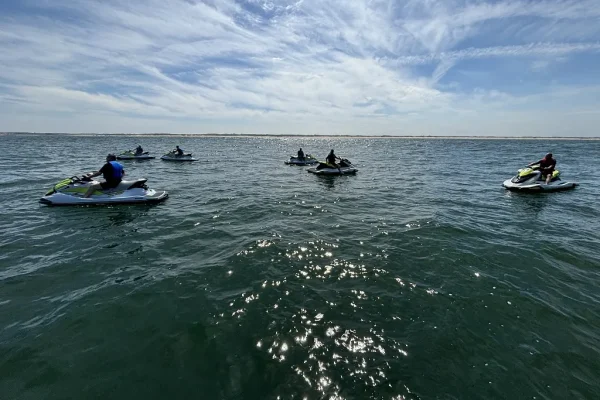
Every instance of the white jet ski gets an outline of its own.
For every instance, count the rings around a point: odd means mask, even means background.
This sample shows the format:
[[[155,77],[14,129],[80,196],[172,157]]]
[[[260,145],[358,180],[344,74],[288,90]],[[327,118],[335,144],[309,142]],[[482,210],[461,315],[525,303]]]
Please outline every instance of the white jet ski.
[[[157,203],[165,200],[168,196],[167,191],[158,191],[150,189],[146,186],[146,179],[140,179],[128,181],[124,180],[115,188],[105,190],[101,189],[96,191],[88,198],[83,197],[87,191],[90,185],[100,183],[90,178],[88,174],[79,177],[75,176],[70,178],[65,179],[56,184],[40,199],[40,203],[54,206],[65,205],[89,205],[116,204]]]
[[[149,152],[142,152],[144,153],[138,155],[134,152],[130,150],[117,155],[117,160],[142,160],[155,159],[155,157],[150,155],[149,156]]]
[[[578,184],[577,183],[564,181],[560,179],[560,173],[558,170],[554,170],[551,180],[547,185],[543,177],[538,164],[528,167],[519,169],[516,176],[503,182],[503,185],[506,189],[514,191],[537,192],[545,192],[566,190],[575,188]]]
[[[302,159],[299,158],[294,156],[291,156],[289,160],[284,162],[287,165],[293,165],[300,166],[313,165],[319,163],[317,162],[319,161],[309,154]]]
[[[332,165],[328,163],[319,162],[318,166],[313,168],[309,168],[307,171],[314,174],[321,175],[344,175],[355,174],[358,170],[353,166],[349,160],[345,159],[341,159],[339,163],[339,168]]]
[[[162,156],[161,159],[167,161],[184,162],[188,162],[197,161],[197,159],[193,158],[191,153],[180,155],[182,156],[179,155],[175,152],[169,152]]]

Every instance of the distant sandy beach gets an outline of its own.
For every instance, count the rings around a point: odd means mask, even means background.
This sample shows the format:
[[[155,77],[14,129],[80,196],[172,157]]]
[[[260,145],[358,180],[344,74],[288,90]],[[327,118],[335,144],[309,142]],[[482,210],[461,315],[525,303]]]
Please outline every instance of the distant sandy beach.
[[[144,137],[185,137],[190,138],[194,137],[209,138],[292,138],[303,138],[308,139],[312,138],[323,139],[401,139],[450,140],[551,140],[555,141],[562,140],[575,140],[596,141],[600,140],[600,137],[551,137],[529,136],[428,136],[362,135],[298,135],[288,134],[284,135],[276,134],[228,134],[206,133],[65,133],[43,132],[0,132],[0,136],[15,135],[46,136],[65,135],[86,137],[111,136]]]

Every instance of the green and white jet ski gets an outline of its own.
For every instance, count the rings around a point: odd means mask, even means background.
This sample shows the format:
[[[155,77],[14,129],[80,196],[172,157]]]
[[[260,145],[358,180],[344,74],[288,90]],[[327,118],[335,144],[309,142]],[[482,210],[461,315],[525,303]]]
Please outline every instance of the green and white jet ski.
[[[319,162],[318,166],[313,168],[309,168],[307,171],[314,174],[321,175],[347,175],[354,174],[358,171],[352,164],[349,160],[345,159],[341,159],[339,163],[339,167],[323,162]]]
[[[88,199],[83,197],[87,191],[90,185],[100,183],[91,178],[87,174],[80,177],[76,176],[62,180],[56,184],[40,199],[40,203],[47,205],[57,206],[78,205],[130,204],[140,204],[157,203],[167,199],[168,195],[167,191],[157,191],[146,186],[147,179],[127,180],[122,180],[116,188],[96,190]]]
[[[144,152],[141,154],[136,154],[134,151],[130,150],[120,154],[116,157],[118,161],[119,160],[142,160],[155,159],[155,157],[150,155],[149,156],[149,152]]]
[[[539,168],[539,163],[530,167],[523,168],[518,170],[516,175],[512,178],[504,181],[503,185],[506,189],[514,191],[537,192],[545,192],[566,190],[575,188],[578,184],[573,182],[564,181],[560,179],[560,173],[558,170],[554,170],[551,180],[547,185],[544,178]]]

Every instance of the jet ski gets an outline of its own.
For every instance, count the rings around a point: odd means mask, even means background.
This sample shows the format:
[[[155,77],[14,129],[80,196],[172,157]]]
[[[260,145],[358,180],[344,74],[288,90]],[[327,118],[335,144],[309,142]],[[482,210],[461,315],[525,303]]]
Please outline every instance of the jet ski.
[[[149,152],[142,152],[144,153],[138,155],[133,151],[129,150],[120,154],[116,157],[118,161],[119,160],[140,160],[155,159],[155,157],[150,155],[149,156]]]
[[[309,168],[307,171],[314,174],[321,175],[345,175],[354,174],[358,171],[351,163],[348,159],[342,159],[339,163],[339,168],[332,165],[328,163],[320,162],[318,166],[313,168]]]
[[[197,159],[193,158],[191,153],[180,155],[179,155],[175,152],[169,152],[162,156],[161,159],[167,161],[186,162],[197,161]]]
[[[542,178],[542,174],[539,168],[539,163],[530,167],[519,169],[514,177],[503,182],[503,185],[506,189],[516,191],[539,192],[545,192],[565,190],[571,189],[577,186],[577,183],[564,181],[560,179],[560,173],[558,170],[554,170],[551,180],[547,185],[544,178]]]
[[[287,165],[295,165],[300,166],[313,165],[319,163],[317,162],[319,161],[309,154],[305,156],[303,160],[297,157],[293,156],[291,156],[289,160],[284,162]]]
[[[79,177],[75,176],[62,180],[56,184],[40,199],[40,203],[53,206],[65,205],[89,205],[116,204],[157,203],[167,199],[168,195],[167,191],[157,191],[146,186],[147,179],[128,180],[124,180],[115,188],[105,190],[101,189],[96,191],[88,198],[83,197],[87,191],[90,185],[99,183],[90,177],[91,173]]]

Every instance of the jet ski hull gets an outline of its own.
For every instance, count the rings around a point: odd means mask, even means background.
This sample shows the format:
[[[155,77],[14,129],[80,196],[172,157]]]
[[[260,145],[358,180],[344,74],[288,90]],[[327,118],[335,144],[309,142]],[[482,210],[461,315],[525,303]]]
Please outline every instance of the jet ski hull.
[[[117,160],[142,160],[155,159],[155,157],[150,155],[149,152],[145,152],[138,154],[132,151],[126,151],[116,156]]]
[[[127,190],[119,194],[110,195],[110,193],[90,196],[89,198],[85,198],[62,193],[55,193],[51,195],[42,197],[40,203],[51,206],[95,205],[122,204],[149,204],[162,202],[168,198],[168,193],[165,191],[157,191],[153,189],[146,190],[139,188]]]
[[[358,170],[354,167],[350,161],[346,159],[342,159],[340,162],[340,166],[336,167],[331,164],[327,163],[321,163],[316,167],[307,169],[307,171],[314,174],[319,175],[324,175],[331,176],[348,175],[355,174]]]
[[[123,155],[119,155],[118,157],[117,155],[117,160],[147,160],[154,159],[157,157],[146,155],[139,156]]]
[[[40,203],[52,206],[94,205],[123,204],[150,204],[162,202],[168,198],[168,193],[165,191],[156,191],[152,189],[139,193],[125,193],[122,195],[108,196],[106,195],[92,196],[88,198],[79,197],[58,193],[49,196],[45,196],[40,199]]]
[[[339,169],[337,168],[325,168],[321,169],[313,168],[309,168],[307,171],[314,174],[319,175],[331,175],[329,176],[337,175],[349,175],[357,173],[357,169],[352,167],[343,167]]]
[[[191,162],[196,161],[198,160],[190,156],[173,156],[165,155],[161,157],[161,160],[167,161],[180,162]]]
[[[305,160],[300,160],[296,157],[291,157],[289,160],[284,162],[287,165],[304,166],[317,164],[318,160],[315,159],[310,157],[306,157]]]
[[[511,179],[507,179],[507,180],[503,182],[503,186],[507,189],[512,191],[531,192],[548,192],[568,190],[575,188],[577,185],[577,183],[558,180],[557,181],[553,181],[548,184],[544,182],[534,183],[513,183]]]

